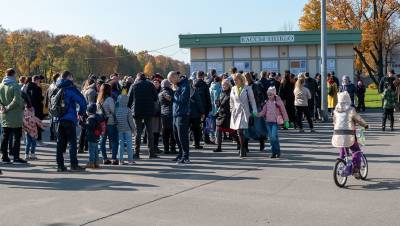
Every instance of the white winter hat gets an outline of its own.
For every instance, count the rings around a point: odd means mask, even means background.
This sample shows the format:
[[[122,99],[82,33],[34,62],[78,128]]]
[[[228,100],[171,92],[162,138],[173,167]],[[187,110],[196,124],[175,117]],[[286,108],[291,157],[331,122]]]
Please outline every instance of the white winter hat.
[[[267,91],[267,95],[270,94],[276,95],[276,88],[274,86],[270,86],[272,87],[269,87]]]
[[[349,93],[346,91],[342,92],[341,92],[337,94],[338,98],[338,103],[343,103],[351,105],[351,99]]]

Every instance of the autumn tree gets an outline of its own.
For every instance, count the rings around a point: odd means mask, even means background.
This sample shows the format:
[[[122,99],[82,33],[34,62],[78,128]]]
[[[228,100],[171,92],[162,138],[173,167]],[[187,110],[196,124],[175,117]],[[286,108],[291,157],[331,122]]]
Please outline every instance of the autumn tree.
[[[396,0],[327,0],[327,23],[328,29],[340,30],[349,29],[358,29],[362,31],[362,41],[360,45],[354,47],[358,60],[362,63],[363,67],[376,84],[378,78],[384,76],[388,62],[388,55],[398,43],[398,38],[397,26],[400,9],[400,3]],[[311,0],[304,6],[303,14],[299,21],[300,30],[320,30],[320,0]]]
[[[11,67],[16,68],[19,75],[31,76],[35,74],[44,75],[48,80],[53,73],[68,70],[72,72],[78,82],[86,79],[89,73],[93,73],[97,75],[109,75],[115,72],[125,75],[132,75],[145,70],[148,75],[153,75],[156,71],[165,75],[170,70],[181,70],[184,74],[189,65],[166,56],[157,56],[158,60],[146,51],[142,51],[137,54],[121,45],[115,46],[104,40],[100,41],[91,36],[87,35],[82,37],[74,35],[55,35],[46,31],[37,31],[30,29],[26,29],[14,31],[9,31],[5,29],[0,25],[0,78],[3,74],[5,69]]]
[[[144,74],[148,77],[150,77],[154,75],[154,66],[152,62],[150,61],[148,62],[147,63],[144,68]]]

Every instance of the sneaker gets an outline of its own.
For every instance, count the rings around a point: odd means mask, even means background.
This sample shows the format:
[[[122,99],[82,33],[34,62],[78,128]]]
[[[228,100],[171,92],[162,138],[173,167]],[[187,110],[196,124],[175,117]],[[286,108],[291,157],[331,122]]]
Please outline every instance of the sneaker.
[[[274,153],[273,156],[272,154],[270,158],[272,159],[276,159],[277,157],[276,153],[275,155]]]
[[[135,161],[131,160],[133,161],[128,161],[127,165],[132,165],[136,164]]]
[[[120,162],[119,160],[119,165],[127,165],[126,162],[125,163],[122,159]]]
[[[112,165],[119,165],[119,161],[117,160],[112,160]]]
[[[71,166],[71,171],[78,172],[86,171],[84,170],[86,169],[78,165],[76,166]]]
[[[29,154],[25,154],[24,159],[26,160],[30,160],[30,158]]]
[[[108,159],[107,159],[103,161],[103,164],[106,165],[111,165],[111,161]]]
[[[176,158],[172,159],[173,162],[177,162],[181,160],[182,159],[178,157],[174,157]]]
[[[67,167],[64,166],[60,167],[60,165],[57,169],[57,172],[67,172],[68,171]]]
[[[222,149],[220,148],[218,148],[214,150],[212,151],[216,153],[218,152],[222,152]]]
[[[182,159],[179,161],[177,161],[177,164],[186,164],[184,165],[188,164],[192,164],[191,163],[189,159]]]
[[[27,164],[27,161],[20,158],[16,158],[18,159],[14,159],[13,163],[16,164]]]

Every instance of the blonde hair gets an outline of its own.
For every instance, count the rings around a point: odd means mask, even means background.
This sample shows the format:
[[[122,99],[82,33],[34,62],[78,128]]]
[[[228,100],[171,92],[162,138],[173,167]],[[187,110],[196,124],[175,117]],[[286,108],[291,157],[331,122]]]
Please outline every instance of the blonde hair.
[[[225,85],[227,85],[231,90],[232,86],[232,85],[230,81],[231,80],[226,79],[222,80],[222,83],[220,84]]]
[[[298,78],[297,82],[295,84],[295,90],[301,90],[299,89],[303,88],[305,81],[304,77],[299,77],[301,78]]]
[[[236,78],[240,80],[243,87],[245,85],[245,81],[246,81],[245,77],[241,74],[240,73],[236,73],[235,75],[234,73],[232,77],[235,81]]]

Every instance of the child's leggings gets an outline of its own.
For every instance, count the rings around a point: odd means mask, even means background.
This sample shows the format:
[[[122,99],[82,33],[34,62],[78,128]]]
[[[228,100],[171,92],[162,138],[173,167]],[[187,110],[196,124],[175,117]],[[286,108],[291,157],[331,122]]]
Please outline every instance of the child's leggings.
[[[353,145],[349,148],[351,150],[352,154],[352,161],[353,167],[358,168],[360,167],[361,159],[361,154],[362,154],[361,150],[357,141],[355,141]],[[346,148],[340,148],[339,158],[342,159],[344,159],[346,155]]]

